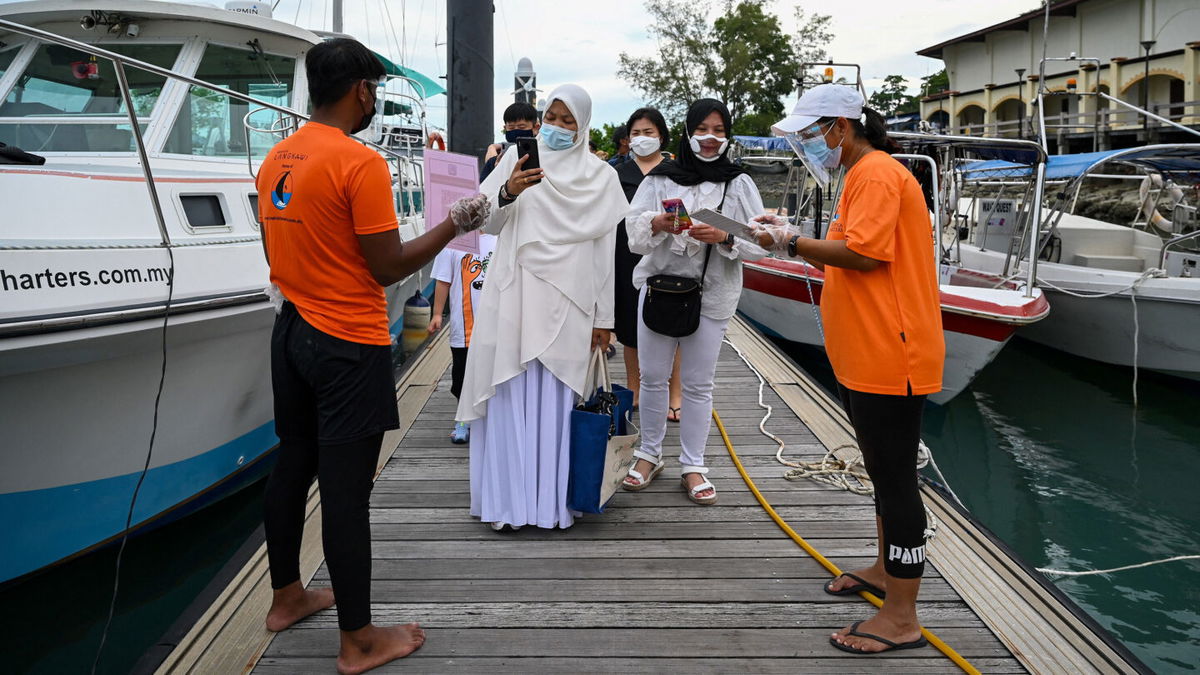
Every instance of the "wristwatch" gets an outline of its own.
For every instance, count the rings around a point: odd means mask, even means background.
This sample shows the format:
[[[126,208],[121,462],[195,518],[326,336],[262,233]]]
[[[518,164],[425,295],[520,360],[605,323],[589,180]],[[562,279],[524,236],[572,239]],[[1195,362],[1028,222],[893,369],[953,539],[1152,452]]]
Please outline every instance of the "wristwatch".
[[[800,236],[797,235],[790,238],[787,245],[787,253],[789,257],[797,257],[796,244]]]
[[[728,233],[726,237],[722,243],[726,246],[730,248],[734,246],[736,239],[734,233]]]

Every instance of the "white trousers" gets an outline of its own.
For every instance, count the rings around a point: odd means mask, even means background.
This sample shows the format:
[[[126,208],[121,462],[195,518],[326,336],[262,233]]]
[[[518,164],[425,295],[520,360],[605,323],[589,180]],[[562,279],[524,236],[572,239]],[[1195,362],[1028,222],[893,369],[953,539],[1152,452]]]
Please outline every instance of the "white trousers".
[[[644,287],[639,297],[638,320],[638,356],[640,368],[640,414],[642,438],[641,454],[661,459],[663,441],[666,432],[669,397],[668,383],[673,367],[676,349],[680,350],[681,366],[680,373],[683,399],[680,416],[681,474],[692,473],[707,474],[704,462],[705,447],[711,424],[713,382],[720,349],[728,320],[716,320],[701,316],[698,329],[691,335],[681,338],[668,337],[650,330],[642,320],[642,302],[646,293]]]

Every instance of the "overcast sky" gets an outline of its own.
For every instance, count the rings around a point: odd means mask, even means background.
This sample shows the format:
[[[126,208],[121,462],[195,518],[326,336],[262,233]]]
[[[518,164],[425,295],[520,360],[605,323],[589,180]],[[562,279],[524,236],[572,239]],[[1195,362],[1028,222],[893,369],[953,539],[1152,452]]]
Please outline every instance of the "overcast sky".
[[[559,83],[574,82],[588,90],[593,100],[593,125],[622,121],[643,102],[616,75],[618,56],[622,51],[641,56],[653,54],[656,46],[646,33],[647,17],[642,0],[608,0],[601,2],[574,0],[495,0],[494,25],[495,106],[498,126],[501,112],[512,100],[512,74],[520,57],[530,57],[537,72],[539,88],[548,91]],[[834,61],[860,63],[869,93],[889,74],[904,74],[914,86],[919,78],[942,68],[942,62],[917,56],[914,51],[1012,17],[1036,7],[1039,0],[988,0],[984,2],[958,0],[804,0],[801,4],[807,13],[831,14],[834,38],[826,50]],[[344,30],[391,59],[437,79],[446,74],[446,25],[445,0],[344,0]],[[277,0],[274,17],[307,28],[330,30],[330,0]],[[793,16],[794,1],[776,0],[769,5],[789,33],[796,28]],[[442,128],[445,124],[445,96],[438,96],[429,101],[429,122]],[[224,0],[214,0],[206,4],[224,5]]]
[[[538,76],[539,87],[548,91],[556,84],[573,81],[588,90],[593,100],[593,124],[622,121],[643,102],[616,74],[618,54],[651,55],[656,47],[646,33],[647,17],[642,0],[609,0],[601,2],[570,0],[496,0],[494,22],[495,109],[498,123],[502,111],[512,100],[512,74],[520,57],[530,57]],[[961,0],[854,0],[806,0],[801,3],[806,12],[832,15],[833,40],[826,50],[835,61],[860,63],[868,91],[872,91],[887,74],[903,74],[915,85],[918,79],[943,67],[941,62],[916,55],[914,51],[1012,17],[1036,7],[1038,0],[992,0],[968,3]],[[396,44],[403,44],[404,54],[397,60],[435,78],[445,74],[445,0],[344,0],[345,30],[389,56],[396,55]],[[307,27],[328,27],[327,0],[280,0],[274,16]],[[788,32],[794,31],[793,9],[797,2],[778,0],[770,4]],[[444,96],[431,101],[430,119],[444,126]],[[395,32],[385,31],[388,13]]]

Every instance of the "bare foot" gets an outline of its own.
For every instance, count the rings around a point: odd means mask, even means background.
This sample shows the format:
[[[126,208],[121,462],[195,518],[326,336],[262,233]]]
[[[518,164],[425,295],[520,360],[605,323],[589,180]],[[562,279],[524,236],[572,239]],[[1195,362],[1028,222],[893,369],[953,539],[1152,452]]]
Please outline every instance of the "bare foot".
[[[269,631],[276,632],[282,631],[299,621],[319,611],[335,605],[335,597],[331,588],[304,589],[297,580],[283,588],[274,591],[272,604],[266,619],[266,627]]]
[[[829,583],[829,590],[835,592],[840,591],[845,588],[852,587],[860,583],[846,574],[852,574],[859,577],[880,589],[886,593],[887,589],[887,576],[882,569],[873,566],[871,567],[850,571],[839,576]]]
[[[898,623],[880,614],[860,623],[857,628],[857,632],[877,635],[898,644],[906,643],[918,640],[921,636],[921,629],[919,624],[915,622]],[[876,640],[848,634],[853,626],[848,626],[838,632],[831,634],[831,638],[839,643],[862,651],[874,653],[888,650],[889,646]]]
[[[341,646],[337,661],[337,671],[342,675],[357,675],[400,658],[407,656],[421,647],[425,640],[425,633],[416,622],[398,626],[378,627],[370,624],[359,630],[342,633]]]

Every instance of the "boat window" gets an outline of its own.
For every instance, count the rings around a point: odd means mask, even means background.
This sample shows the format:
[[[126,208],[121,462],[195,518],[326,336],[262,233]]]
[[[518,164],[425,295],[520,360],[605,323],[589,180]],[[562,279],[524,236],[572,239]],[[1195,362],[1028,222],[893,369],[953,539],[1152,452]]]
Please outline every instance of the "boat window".
[[[225,226],[227,222],[218,195],[181,195],[180,199],[189,224],[192,228],[213,227]]]
[[[130,152],[134,150],[134,139],[113,63],[61,45],[41,44],[32,59],[0,106],[0,141],[19,147],[29,152]],[[161,92],[165,78],[131,67],[126,67],[134,107],[144,129]],[[182,45],[128,44],[104,44],[105,49],[166,68],[173,66]],[[0,68],[4,65],[6,53],[0,54]]]
[[[256,224],[261,223],[258,205],[258,193],[252,193],[248,195],[249,204],[253,215],[253,219]]]
[[[255,107],[245,102],[202,87],[193,86],[169,137],[165,151],[170,153],[211,156],[244,157],[247,152],[247,134],[242,121]],[[198,79],[276,104],[289,105],[293,85],[295,60],[254,50],[209,44],[196,73]],[[280,139],[278,135],[250,132],[249,143],[252,155],[260,159]],[[269,128],[278,117],[274,111],[258,109],[250,117],[250,122],[257,128]]]
[[[19,46],[0,50],[0,77],[4,77],[3,76],[15,58],[20,49]]]

